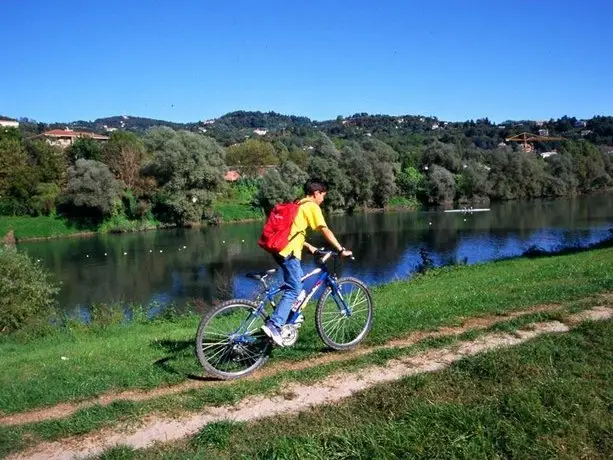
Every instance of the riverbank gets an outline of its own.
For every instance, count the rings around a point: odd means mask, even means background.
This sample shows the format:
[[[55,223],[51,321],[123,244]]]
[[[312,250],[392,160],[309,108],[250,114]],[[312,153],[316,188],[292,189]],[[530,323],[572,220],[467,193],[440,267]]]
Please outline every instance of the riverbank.
[[[193,340],[199,317],[195,315],[149,320],[141,316],[139,321],[127,324],[107,323],[93,327],[71,324],[52,335],[40,338],[4,337],[0,342],[0,411],[4,416],[49,408],[45,413],[55,413],[54,420],[32,417],[18,425],[0,425],[1,455],[40,441],[87,433],[119,423],[135,423],[148,414],[176,415],[192,411],[202,411],[202,407],[234,403],[247,396],[259,394],[283,394],[283,388],[293,382],[309,383],[340,371],[356,370],[428,348],[451,344],[459,338],[475,338],[482,327],[506,330],[536,321],[552,320],[599,305],[613,304],[613,248],[561,256],[509,260],[473,266],[459,266],[434,270],[412,280],[397,282],[372,289],[375,305],[375,325],[365,344],[354,354],[326,353],[314,330],[311,307],[297,345],[292,348],[275,350],[269,364],[253,378],[231,382],[203,381],[201,369],[193,354]],[[59,410],[75,404],[74,409],[65,413]]]
[[[1,216],[0,221],[0,242],[12,229],[15,239],[19,242],[37,241],[60,238],[73,237],[88,237],[106,233],[129,233],[172,228],[176,228],[176,225],[145,221],[130,221],[126,219],[116,221],[110,220],[96,226],[81,226],[64,218],[56,216]],[[211,219],[221,224],[230,224],[263,221],[265,216],[262,210],[246,204],[234,203],[217,203],[211,208],[215,217]],[[358,213],[415,211],[420,207],[409,200],[399,200],[392,201],[386,208],[359,208]],[[185,227],[208,226],[212,223],[203,222],[197,225],[192,224]]]

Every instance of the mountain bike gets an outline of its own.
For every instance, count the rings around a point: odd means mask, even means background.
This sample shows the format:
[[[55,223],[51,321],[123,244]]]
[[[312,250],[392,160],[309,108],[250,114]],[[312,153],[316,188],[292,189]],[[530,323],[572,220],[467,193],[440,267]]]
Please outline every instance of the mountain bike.
[[[273,343],[260,328],[269,318],[276,305],[276,300],[289,288],[285,285],[278,287],[269,286],[269,280],[278,270],[271,269],[266,271],[247,273],[247,277],[261,282],[263,289],[255,300],[235,299],[223,302],[207,313],[200,322],[196,339],[196,350],[198,358],[205,371],[221,379],[234,379],[248,375],[263,365],[269,358]],[[336,278],[336,269],[339,256],[335,251],[320,249],[314,253],[316,265],[314,269],[302,277],[302,281],[315,277],[315,283],[308,293],[303,290],[291,309],[287,322],[282,329],[283,347],[295,345],[304,320],[303,311],[318,290],[323,287],[315,310],[315,324],[318,335],[329,348],[340,351],[352,349],[362,342],[371,329],[373,320],[373,303],[371,294],[364,281],[351,277]]]

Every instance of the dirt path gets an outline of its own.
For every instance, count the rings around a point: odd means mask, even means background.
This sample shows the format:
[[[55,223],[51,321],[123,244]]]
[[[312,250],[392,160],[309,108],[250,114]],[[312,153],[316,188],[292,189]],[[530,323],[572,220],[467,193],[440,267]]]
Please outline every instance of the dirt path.
[[[372,347],[366,347],[343,353],[327,353],[317,357],[297,362],[287,362],[271,363],[247,379],[258,379],[286,371],[300,370],[313,367],[332,362],[345,361],[379,350],[386,349],[407,347],[425,339],[448,336],[457,336],[470,330],[478,330],[485,329],[495,324],[530,314],[556,311],[561,308],[559,304],[533,306],[528,309],[497,315],[467,318],[458,327],[441,327],[437,331],[425,332],[414,332],[402,338],[395,339],[383,345]],[[81,409],[97,405],[105,406],[119,400],[134,401],[143,401],[169,395],[177,394],[191,389],[212,386],[225,385],[229,382],[219,381],[202,381],[192,380],[179,384],[147,391],[132,390],[128,391],[108,393],[96,398],[76,403],[63,403],[51,407],[0,417],[0,425],[20,425],[67,417]]]
[[[336,373],[312,385],[290,384],[283,388],[283,396],[261,396],[247,397],[237,404],[204,409],[204,413],[192,414],[177,419],[166,419],[154,416],[147,417],[138,428],[123,431],[108,429],[81,437],[75,437],[50,443],[43,443],[28,450],[8,457],[10,459],[63,459],[80,458],[98,454],[111,447],[118,445],[127,445],[134,448],[144,448],[152,446],[155,442],[176,440],[195,434],[206,424],[222,420],[247,421],[276,415],[302,411],[317,405],[333,403],[372,386],[420,373],[437,371],[462,358],[497,348],[517,345],[542,334],[568,332],[572,326],[587,320],[605,320],[613,317],[613,308],[596,307],[580,313],[569,316],[565,323],[555,321],[531,324],[511,334],[491,333],[472,341],[462,341],[450,347],[429,350],[419,354],[389,361],[386,366],[372,366],[355,373]]]

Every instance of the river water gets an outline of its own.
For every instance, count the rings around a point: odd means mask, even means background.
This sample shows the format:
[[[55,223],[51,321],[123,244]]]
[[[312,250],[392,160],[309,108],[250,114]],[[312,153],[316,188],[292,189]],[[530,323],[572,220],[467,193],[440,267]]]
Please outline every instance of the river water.
[[[189,299],[201,299],[206,303],[235,296],[250,296],[257,284],[243,277],[244,273],[274,267],[274,261],[256,245],[263,222],[253,222],[198,229],[181,229],[119,235],[102,235],[89,238],[71,238],[19,244],[19,246],[51,271],[62,284],[59,301],[66,313],[87,317],[88,307],[94,303],[124,302],[151,305],[154,312],[173,302],[180,308]],[[356,261],[344,263],[340,271],[344,275],[355,275],[371,285],[411,277],[423,261],[421,254],[426,252],[436,266],[454,263],[476,263],[517,256],[534,247],[552,251],[572,247],[586,246],[610,237],[613,226],[613,194],[596,195],[552,200],[518,201],[491,204],[491,211],[469,214],[435,211],[379,213],[329,217],[328,223],[343,244],[355,252]],[[315,244],[324,242],[320,236],[310,240]],[[304,260],[307,266],[313,264],[306,254]]]

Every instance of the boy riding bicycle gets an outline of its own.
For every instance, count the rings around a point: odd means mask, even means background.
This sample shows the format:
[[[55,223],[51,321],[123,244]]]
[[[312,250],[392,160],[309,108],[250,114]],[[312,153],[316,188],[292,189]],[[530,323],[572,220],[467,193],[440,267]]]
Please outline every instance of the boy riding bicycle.
[[[328,191],[327,185],[322,182],[309,180],[304,186],[305,197],[298,202],[299,206],[297,213],[291,225],[288,244],[281,250],[272,256],[279,265],[283,274],[283,280],[288,287],[275,309],[270,319],[262,327],[263,332],[276,344],[283,347],[283,342],[280,330],[287,321],[291,307],[298,297],[302,289],[302,279],[303,274],[301,266],[302,249],[305,248],[313,254],[317,248],[306,242],[306,232],[307,228],[320,231],[331,245],[338,250],[339,254],[346,257],[352,255],[351,251],[344,248],[338,241],[331,230],[327,226],[320,207]]]

